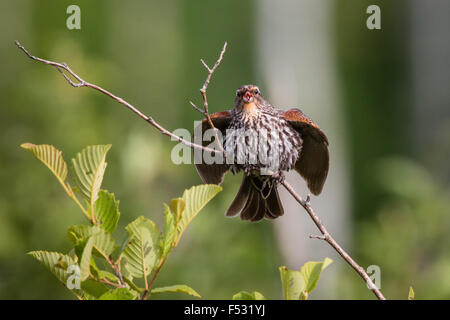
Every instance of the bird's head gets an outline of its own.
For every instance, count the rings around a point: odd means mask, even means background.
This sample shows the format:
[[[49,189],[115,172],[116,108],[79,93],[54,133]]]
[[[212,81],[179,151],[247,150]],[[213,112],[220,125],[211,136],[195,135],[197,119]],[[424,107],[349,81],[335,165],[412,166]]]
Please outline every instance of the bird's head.
[[[257,110],[260,106],[264,104],[264,100],[262,96],[258,87],[254,85],[244,85],[237,89],[236,93],[235,104],[235,108],[240,111],[251,112]]]

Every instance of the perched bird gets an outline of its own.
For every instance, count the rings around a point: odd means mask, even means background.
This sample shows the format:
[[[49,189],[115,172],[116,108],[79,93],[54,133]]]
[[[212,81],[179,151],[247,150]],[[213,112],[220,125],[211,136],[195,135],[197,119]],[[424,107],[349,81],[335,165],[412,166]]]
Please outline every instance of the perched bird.
[[[196,168],[204,183],[220,185],[226,172],[230,170],[234,174],[243,171],[244,176],[238,192],[226,213],[226,216],[233,216],[240,213],[241,219],[256,222],[264,218],[273,219],[283,215],[284,211],[279,196],[277,188],[280,182],[284,177],[283,172],[293,169],[299,173],[305,180],[310,191],[315,195],[320,194],[327,176],[329,165],[328,140],[323,131],[309,118],[298,109],[292,109],[285,111],[276,108],[264,99],[258,87],[254,85],[244,85],[237,90],[234,109],[215,113],[211,115],[211,119],[216,129],[221,133],[217,136],[226,153],[226,157],[219,153],[213,162],[202,159],[196,162]],[[197,129],[201,128],[202,133],[212,128],[206,118]],[[211,141],[202,140],[202,145],[211,147]]]

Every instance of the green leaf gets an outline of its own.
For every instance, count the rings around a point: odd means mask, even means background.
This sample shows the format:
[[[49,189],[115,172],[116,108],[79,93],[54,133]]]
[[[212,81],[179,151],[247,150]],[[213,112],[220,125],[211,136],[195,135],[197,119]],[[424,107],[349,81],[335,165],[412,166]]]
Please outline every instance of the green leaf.
[[[328,258],[326,258],[321,262],[317,262],[311,261],[304,264],[301,269],[301,272],[304,278],[306,285],[305,291],[309,293],[315,288],[320,277],[321,272],[329,265],[334,261]]]
[[[182,197],[185,203],[185,207],[181,217],[177,224],[178,236],[178,241],[186,228],[192,220],[198,213],[215,195],[223,189],[219,186],[215,185],[198,185],[200,186],[195,186],[185,191]]]
[[[136,285],[132,280],[130,277],[126,276],[123,275],[123,279],[125,283],[127,283],[130,287],[132,289],[137,292],[141,293],[145,291],[145,288],[141,288]],[[124,271],[126,271],[125,269]]]
[[[64,286],[67,287],[69,282],[76,277],[75,273],[67,269],[73,266],[78,267],[74,259],[67,255],[58,252],[40,251],[32,251],[27,253],[40,262],[61,281]],[[75,294],[79,298],[86,298],[82,291],[75,288],[71,292]]]
[[[80,262],[80,275],[81,281],[85,280],[89,277],[90,273],[90,267],[91,263],[92,251],[94,243],[94,238],[95,237],[91,236],[84,247],[81,257]]]
[[[151,290],[151,294],[165,293],[170,292],[174,293],[175,292],[179,292],[188,294],[196,297],[201,298],[201,297],[195,290],[190,287],[186,285],[173,285],[171,286],[162,287],[156,288]]]
[[[100,231],[93,234],[92,237],[94,240],[94,253],[97,254],[97,253],[101,255],[102,257],[107,258],[113,253],[116,247],[114,238],[108,233],[107,234],[104,230],[100,229]]]
[[[164,205],[165,209],[164,214],[164,230],[163,249],[162,256],[166,256],[170,251],[173,248],[176,237],[176,227],[174,215],[172,213],[169,207],[165,204]]]
[[[138,296],[134,292],[129,289],[125,288],[118,288],[116,289],[112,289],[100,296],[99,300],[133,300]]]
[[[315,288],[320,277],[321,272],[329,265],[333,262],[330,258],[325,258],[324,261],[319,262],[311,261],[304,264],[300,271],[294,270],[289,270],[284,266],[279,268],[280,272],[284,298],[287,300],[306,300],[311,292]]]
[[[411,285],[409,289],[408,300],[414,300],[415,296],[415,293],[412,287]]]
[[[113,282],[119,282],[119,278],[115,275],[108,271],[103,270],[99,270],[97,273],[98,278],[101,279],[105,279],[105,278],[112,281]]]
[[[76,184],[77,184],[79,192],[89,201],[91,207],[93,207],[96,200],[97,200],[103,177],[107,163],[105,161],[107,153],[111,147],[111,145],[96,145],[94,146],[88,146],[79,153],[72,160],[72,170]]]
[[[255,291],[252,293],[250,293],[246,291],[242,291],[234,295],[233,296],[232,300],[265,300],[265,297],[260,293],[256,291]]]
[[[176,219],[176,223],[178,223],[182,218],[183,213],[186,205],[184,200],[182,199],[184,198],[174,198],[176,199],[172,199],[170,203],[170,208],[175,215]]]
[[[54,266],[57,268],[64,269],[62,270],[67,270],[68,266],[66,262],[64,261],[62,257],[60,257],[58,263]]]
[[[51,145],[47,145],[45,144],[41,145],[37,145],[30,143],[23,143],[21,147],[32,152],[41,162],[45,164],[56,177],[60,183],[64,188],[67,192],[68,189],[65,183],[66,178],[68,170],[67,165],[62,156],[62,152]]]
[[[115,242],[111,235],[101,228],[97,226],[76,225],[68,227],[67,236],[72,243],[75,247],[75,251],[78,257],[81,257],[83,251],[88,239],[92,237],[93,241],[94,253],[102,256],[106,258],[110,256],[113,252],[115,248]]]
[[[121,259],[121,256],[124,250],[128,244],[128,243],[130,240],[129,236],[128,238],[125,238],[122,242],[120,246],[117,251],[117,257],[116,261],[117,260]]]
[[[81,283],[81,289],[91,296],[97,298],[98,298],[104,294],[109,290],[107,286],[92,279],[88,279],[82,282]]]
[[[284,299],[289,300],[297,300],[300,298],[300,294],[305,290],[306,286],[303,276],[300,271],[294,270],[288,270],[285,266],[279,267],[280,273],[282,286]]]
[[[32,256],[39,261],[48,269],[49,269],[65,286],[69,275],[66,271],[68,266],[76,264],[74,260],[69,256],[62,253],[57,252],[43,251],[32,251],[27,253]]]
[[[161,234],[154,222],[142,216],[141,216],[127,226],[126,229],[130,236],[130,240],[122,253],[126,263],[125,267],[132,276],[136,278],[146,278],[152,271],[159,261],[161,254]]]
[[[91,266],[97,269],[94,261],[92,255],[94,248],[98,254],[107,260],[114,249],[114,241],[109,234],[105,233],[105,231],[97,227],[93,227],[94,231],[92,235],[88,238],[82,250],[80,261],[80,277],[82,281],[86,280],[90,274]]]
[[[83,240],[87,240],[94,232],[95,231],[94,227],[85,225],[73,225],[68,228],[67,233],[67,237],[71,243],[75,246],[79,244],[79,242]]]
[[[40,262],[52,273],[57,277],[59,281],[80,299],[85,299],[88,297],[82,291],[76,288],[69,289],[70,285],[76,285],[79,274],[77,276],[77,271],[79,267],[73,258],[67,255],[58,252],[42,251],[32,251],[27,253]]]
[[[119,201],[116,201],[114,194],[109,192],[105,190],[100,190],[98,194],[98,198],[95,202],[94,207],[94,214],[95,218],[98,223],[103,229],[109,233],[113,233],[116,229],[120,214],[118,206],[119,206]]]

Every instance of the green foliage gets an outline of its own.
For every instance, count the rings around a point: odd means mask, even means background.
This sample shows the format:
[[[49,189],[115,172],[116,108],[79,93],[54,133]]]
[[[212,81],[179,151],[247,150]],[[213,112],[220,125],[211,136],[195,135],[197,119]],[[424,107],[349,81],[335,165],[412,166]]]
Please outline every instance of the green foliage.
[[[280,272],[284,298],[287,300],[306,300],[311,292],[315,288],[320,277],[321,272],[330,264],[332,263],[332,259],[326,258],[321,262],[315,262],[313,261],[305,263],[302,267],[300,271],[294,270],[289,270],[284,266],[279,268]]]
[[[265,297],[260,293],[256,291],[255,291],[252,293],[250,293],[246,291],[242,291],[234,295],[233,296],[233,300],[265,300]]]
[[[309,295],[315,288],[322,272],[325,268],[333,262],[330,258],[326,258],[320,262],[311,261],[304,264],[300,271],[296,270],[288,270],[285,266],[279,267],[284,300],[304,300],[308,299]],[[252,293],[246,291],[242,291],[232,296],[234,300],[264,300],[265,298],[262,294],[256,291]]]
[[[216,194],[222,190],[221,186],[213,185],[201,185],[199,186],[195,186],[184,192],[182,199],[177,199],[171,202],[171,206],[175,209],[175,211],[177,218],[177,227],[178,237],[177,242],[186,228],[192,220],[198,213]]]
[[[117,289],[112,289],[105,293],[99,297],[99,300],[133,300],[137,298],[137,296],[136,292],[126,288],[115,288]]]
[[[172,292],[179,292],[184,293],[200,298],[201,296],[193,289],[188,286],[184,285],[175,285],[171,286],[163,287],[156,288],[151,290],[151,293],[154,294]]]
[[[165,256],[169,253],[173,246],[176,238],[176,218],[169,208],[165,203],[164,205],[165,209],[164,214],[164,233],[162,249],[162,255]]]
[[[65,181],[67,176],[68,168],[67,170],[67,165],[62,156],[62,152],[58,150],[54,147],[50,145],[35,145],[31,143],[23,143],[21,147],[32,152],[40,161],[44,163],[57,178],[64,188],[66,187]]]
[[[35,145],[28,143],[21,146],[29,150],[53,172],[67,193],[77,204],[89,220],[90,225],[73,225],[68,228],[67,237],[74,247],[70,255],[56,252],[34,251],[29,253],[46,267],[67,287],[80,299],[119,300],[145,299],[155,294],[180,292],[200,298],[200,294],[185,284],[151,288],[171,250],[176,246],[187,227],[206,204],[223,189],[216,185],[204,185],[194,186],[184,192],[182,197],[171,200],[170,205],[164,204],[164,224],[162,233],[153,221],[142,215],[124,227],[128,234],[127,240],[117,247],[113,234],[120,218],[119,203],[113,194],[101,188],[106,166],[106,155],[111,146],[107,145],[90,146],[82,150],[72,161],[72,174],[77,188],[71,188],[67,180],[67,166],[60,151],[50,145]],[[322,271],[333,261],[327,258],[322,262],[307,262],[300,271],[288,270],[284,267],[280,267],[280,271],[284,297],[288,299],[307,299],[309,294],[315,287]],[[252,293],[241,291],[233,296],[233,300],[261,300],[266,298],[256,290]],[[84,197],[85,206],[80,202],[73,191]],[[72,274],[68,268],[76,269]]]
[[[412,287],[410,285],[408,296],[408,300],[414,300],[415,296],[415,293]]]
[[[72,170],[75,181],[79,189],[77,190],[93,204],[97,199],[98,195],[105,171],[107,165],[106,161],[106,155],[112,145],[97,145],[95,146],[89,146],[76,155],[76,156],[72,161]]]
[[[131,276],[135,278],[147,278],[150,273],[156,268],[161,256],[161,235],[155,223],[145,217],[141,216],[127,226],[126,229],[129,234],[129,241],[123,252],[125,267]]]
[[[180,292],[197,297],[201,297],[195,290],[185,285],[178,285],[156,288],[151,287],[170,252],[177,244],[188,225],[204,206],[220,191],[221,187],[214,185],[195,186],[185,191],[182,198],[173,199],[169,206],[164,203],[164,230],[163,234],[152,220],[142,216],[133,221],[125,228],[128,234],[127,240],[119,248],[112,234],[116,228],[120,217],[119,203],[113,194],[101,189],[102,182],[106,167],[106,155],[111,146],[107,145],[89,146],[76,155],[72,162],[73,179],[78,188],[71,188],[67,180],[67,165],[63,158],[61,152],[52,146],[27,143],[21,146],[30,151],[52,171],[66,192],[77,204],[89,221],[90,225],[73,225],[68,228],[67,237],[74,247],[70,254],[45,251],[35,251],[28,253],[39,261],[80,299],[123,300],[141,299],[156,294],[170,292]],[[73,191],[83,196],[85,205],[81,203]],[[134,280],[144,278],[144,288]]]
[[[92,247],[96,250],[93,252],[102,257],[107,258],[112,254],[115,248],[115,241],[113,237],[98,226],[76,225],[68,227],[67,236],[74,246],[75,252],[80,257],[85,250],[88,242],[92,243]]]
[[[119,201],[115,201],[115,195],[104,190],[100,190],[98,194],[98,199],[95,201],[94,208],[95,215],[94,216],[99,225],[101,225],[104,230],[112,234],[115,230],[120,217],[119,206]]]
[[[109,288],[105,285],[92,279],[87,279],[81,283],[81,288],[86,295],[91,299],[95,299],[98,298],[109,291]]]
[[[71,257],[62,253],[45,251],[32,251],[27,254],[32,256],[39,261],[53,273],[61,282],[65,284],[68,278],[68,273],[66,272],[69,265],[72,265],[76,263],[74,259]]]

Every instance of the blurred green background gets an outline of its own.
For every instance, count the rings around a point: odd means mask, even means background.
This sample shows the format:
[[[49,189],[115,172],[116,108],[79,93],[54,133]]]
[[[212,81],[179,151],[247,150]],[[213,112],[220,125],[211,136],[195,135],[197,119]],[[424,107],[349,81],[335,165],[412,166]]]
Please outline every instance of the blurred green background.
[[[206,75],[199,61],[203,57],[210,65],[214,62],[224,42],[228,41],[228,51],[208,90],[211,112],[232,106],[235,88],[246,83],[257,83],[264,89],[265,83],[258,80],[265,67],[255,62],[261,54],[258,39],[264,38],[256,26],[261,23],[260,6],[267,5],[267,1],[136,1],[127,3],[116,1],[21,1],[2,1],[0,13],[0,59],[1,63],[0,88],[0,299],[73,299],[71,293],[26,252],[41,249],[66,252],[71,247],[65,233],[68,225],[86,222],[82,215],[63,192],[54,177],[30,154],[18,147],[24,142],[52,144],[63,151],[66,161],[87,145],[112,143],[104,185],[120,199],[121,228],[141,214],[161,223],[164,202],[181,195],[184,189],[201,182],[193,165],[175,165],[169,160],[173,143],[122,106],[93,90],[71,88],[56,70],[28,59],[13,45],[16,38],[34,55],[66,63],[86,80],[99,85],[126,99],[170,130],[183,127],[191,130],[199,115],[188,104],[189,99],[200,103],[199,89]],[[330,13],[327,28],[337,81],[336,110],[346,127],[341,144],[333,147],[347,150],[350,211],[351,255],[364,266],[378,264],[382,272],[382,290],[387,298],[406,299],[410,284],[414,287],[418,299],[450,299],[450,169],[450,106],[449,87],[450,63],[449,34],[438,24],[450,22],[450,6],[443,1],[430,1],[422,8],[424,1],[324,1]],[[271,222],[252,224],[236,219],[226,219],[223,214],[238,188],[240,177],[227,175],[223,190],[196,218],[167,262],[155,285],[183,283],[191,286],[207,299],[227,299],[240,290],[258,290],[271,299],[282,298],[278,267],[286,264]],[[321,280],[322,287],[335,286],[333,295],[322,290],[310,298],[369,299],[373,297],[356,273],[333,255],[338,272],[330,279],[325,271]],[[382,11],[382,30],[369,31],[365,25],[366,7],[377,3]],[[66,8],[75,3],[81,7],[81,30],[68,30]],[[429,38],[418,25],[422,22],[438,30]],[[126,235],[118,228],[117,237],[123,239]],[[185,298],[181,294],[166,298]],[[273,16],[283,22],[285,16]]]

